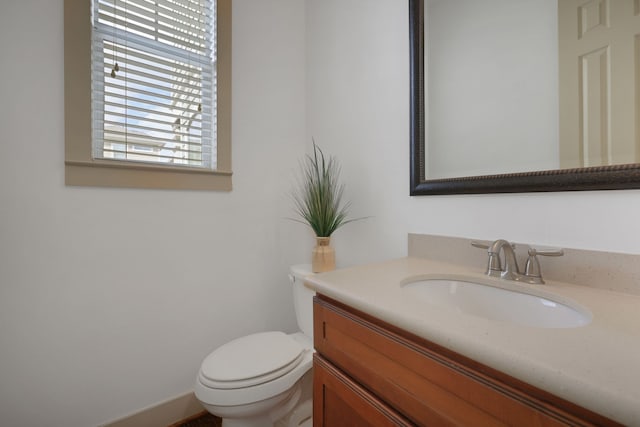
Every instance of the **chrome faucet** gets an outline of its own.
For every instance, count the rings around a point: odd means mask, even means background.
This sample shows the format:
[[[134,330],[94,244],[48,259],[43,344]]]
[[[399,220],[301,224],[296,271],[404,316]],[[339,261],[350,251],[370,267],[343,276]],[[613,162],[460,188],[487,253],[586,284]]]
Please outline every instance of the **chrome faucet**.
[[[515,251],[514,252],[515,245],[503,239],[498,239],[489,245],[477,242],[471,242],[472,246],[488,250],[488,261],[486,274],[493,277],[499,277],[508,280],[521,281],[533,284],[544,284],[537,255],[546,256],[562,256],[564,253],[562,249],[539,250],[531,247],[527,250],[529,256],[527,260],[524,273],[520,272],[518,266]],[[504,268],[500,255],[501,251],[504,255]]]
[[[509,242],[503,239],[498,239],[492,243],[488,249],[489,262],[487,269],[487,274],[491,276],[503,278],[509,280],[521,280],[521,274],[518,267],[516,258],[514,248]],[[501,266],[500,250],[504,253],[504,267]]]

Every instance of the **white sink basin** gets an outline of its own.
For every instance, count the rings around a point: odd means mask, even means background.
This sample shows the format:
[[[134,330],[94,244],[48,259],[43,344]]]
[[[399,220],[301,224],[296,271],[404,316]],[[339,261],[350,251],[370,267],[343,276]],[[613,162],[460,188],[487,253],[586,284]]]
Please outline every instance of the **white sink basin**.
[[[586,310],[578,307],[574,307],[545,298],[474,282],[458,280],[438,279],[429,279],[409,283],[403,286],[403,292],[409,293],[413,297],[432,305],[449,308],[455,311],[492,320],[506,322],[526,326],[545,328],[570,328],[583,326],[591,323],[592,315]]]

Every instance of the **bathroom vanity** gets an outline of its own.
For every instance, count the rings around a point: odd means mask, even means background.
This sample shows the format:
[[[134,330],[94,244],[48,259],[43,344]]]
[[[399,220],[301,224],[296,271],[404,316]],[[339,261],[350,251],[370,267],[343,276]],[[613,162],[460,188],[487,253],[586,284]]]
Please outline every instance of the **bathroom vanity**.
[[[515,426],[560,426],[621,425],[610,420],[451,351],[323,296],[318,296],[314,304],[314,330],[316,353],[314,360],[314,421],[316,426],[391,425],[408,426],[412,425]]]
[[[314,426],[357,426],[452,425],[485,426],[640,425],[640,374],[636,366],[640,356],[640,296],[555,281],[548,278],[545,285],[512,283],[483,276],[482,269],[425,258],[410,257],[381,263],[344,269],[307,278],[309,285],[318,293],[314,302],[314,341],[317,352],[314,359]],[[414,281],[458,277],[559,302],[589,314],[589,323],[573,327],[535,326],[474,316],[462,311],[428,303],[407,290]]]

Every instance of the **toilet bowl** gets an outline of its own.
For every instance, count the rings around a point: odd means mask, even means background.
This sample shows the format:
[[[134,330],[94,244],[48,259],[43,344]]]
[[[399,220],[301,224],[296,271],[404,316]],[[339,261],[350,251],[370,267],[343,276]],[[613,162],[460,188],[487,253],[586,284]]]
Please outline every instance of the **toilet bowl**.
[[[195,386],[195,395],[204,407],[211,413],[223,419],[222,427],[262,427],[273,426],[276,421],[293,414],[295,419],[308,420],[311,416],[311,406],[306,401],[299,405],[301,396],[308,395],[311,387],[310,374],[313,356],[312,303],[314,292],[304,286],[303,278],[311,274],[310,266],[293,266],[291,270],[290,279],[292,286],[297,321],[301,331],[291,334],[278,331],[262,332],[241,337],[219,347],[206,357],[202,363]]]

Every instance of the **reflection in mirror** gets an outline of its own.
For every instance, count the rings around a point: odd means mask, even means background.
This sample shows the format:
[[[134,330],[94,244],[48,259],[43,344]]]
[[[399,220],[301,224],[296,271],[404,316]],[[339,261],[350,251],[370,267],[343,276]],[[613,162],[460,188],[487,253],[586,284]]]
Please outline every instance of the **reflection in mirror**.
[[[561,0],[559,8],[557,0],[410,0],[410,13],[412,76],[412,194],[429,194],[572,190],[639,187],[636,123],[638,119],[636,84],[638,77],[636,62],[640,50],[636,35],[640,33],[640,20],[633,0]]]
[[[556,11],[555,1],[525,0],[428,0],[425,9],[425,39],[426,147],[425,154],[426,178],[442,178],[551,169],[559,169],[558,136],[558,102],[557,97],[558,77]]]

